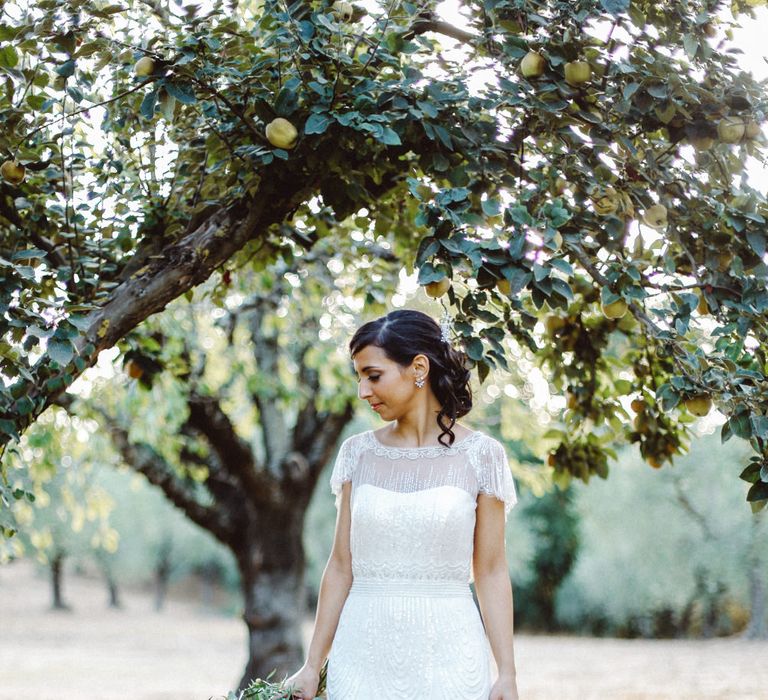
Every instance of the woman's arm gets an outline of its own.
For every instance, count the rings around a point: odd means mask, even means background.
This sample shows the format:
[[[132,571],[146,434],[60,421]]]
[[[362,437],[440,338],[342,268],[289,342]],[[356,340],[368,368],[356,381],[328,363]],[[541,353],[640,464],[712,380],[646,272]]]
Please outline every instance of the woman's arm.
[[[498,669],[499,677],[491,692],[490,700],[518,700],[513,643],[513,598],[506,557],[504,537],[504,504],[493,496],[482,493],[478,495],[474,544],[473,567],[475,586],[482,616]]]
[[[342,610],[352,583],[352,576],[350,542],[350,499],[351,483],[347,482],[343,484],[332,549],[321,580],[313,634],[307,656],[307,663],[319,670],[329,652]]]

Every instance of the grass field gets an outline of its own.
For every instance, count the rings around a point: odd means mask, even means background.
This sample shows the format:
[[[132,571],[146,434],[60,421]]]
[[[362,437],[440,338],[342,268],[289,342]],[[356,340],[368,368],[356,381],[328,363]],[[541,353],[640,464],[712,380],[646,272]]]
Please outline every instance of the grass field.
[[[205,700],[234,686],[245,664],[245,627],[238,619],[207,612],[191,600],[172,596],[162,614],[153,612],[151,595],[141,592],[123,592],[124,610],[107,610],[105,587],[98,581],[70,576],[65,581],[65,594],[73,609],[69,612],[50,612],[48,581],[37,576],[29,563],[19,562],[0,568],[0,700]],[[516,646],[521,700],[757,700],[768,697],[768,643],[728,639],[705,641],[660,641],[599,639],[575,637],[517,635]]]

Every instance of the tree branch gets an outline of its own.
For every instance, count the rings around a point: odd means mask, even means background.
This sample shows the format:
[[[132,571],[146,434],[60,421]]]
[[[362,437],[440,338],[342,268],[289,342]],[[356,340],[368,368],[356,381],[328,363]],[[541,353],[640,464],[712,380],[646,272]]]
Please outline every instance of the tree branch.
[[[161,489],[167,498],[191,520],[211,533],[225,545],[230,546],[239,531],[235,524],[235,513],[227,509],[206,506],[198,502],[185,486],[174,474],[171,466],[147,444],[137,444],[130,441],[128,431],[118,424],[117,420],[100,407],[89,403],[92,409],[100,415],[115,446],[128,466],[146,477],[149,482]]]
[[[427,11],[420,14],[403,36],[403,40],[410,40],[416,36],[430,31],[447,36],[463,43],[472,44],[476,41],[483,38],[454,26],[438,18],[434,13]]]
[[[192,392],[187,400],[190,412],[188,424],[203,435],[204,435],[219,457],[222,469],[238,481],[243,492],[254,505],[271,505],[280,500],[279,483],[263,470],[257,470],[252,452],[248,443],[237,434],[229,418],[223,410],[218,399],[214,397],[204,396]]]
[[[279,369],[278,360],[280,351],[277,334],[268,334],[265,329],[264,321],[266,307],[275,307],[274,295],[280,296],[282,288],[280,282],[284,276],[278,274],[276,288],[272,290],[272,295],[256,299],[248,316],[248,325],[258,372],[270,383],[279,382]],[[279,466],[288,451],[288,431],[283,413],[276,400],[277,388],[269,387],[265,390],[253,391],[252,398],[257,407],[266,456],[266,466],[270,473],[277,474]]]

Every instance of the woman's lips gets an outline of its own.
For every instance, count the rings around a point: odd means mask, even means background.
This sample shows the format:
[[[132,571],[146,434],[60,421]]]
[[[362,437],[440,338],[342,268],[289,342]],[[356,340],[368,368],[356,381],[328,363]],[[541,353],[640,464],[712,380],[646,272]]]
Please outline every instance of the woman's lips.
[[[378,410],[381,406],[383,404],[379,403],[375,403],[377,404],[371,404],[372,409],[374,410]]]

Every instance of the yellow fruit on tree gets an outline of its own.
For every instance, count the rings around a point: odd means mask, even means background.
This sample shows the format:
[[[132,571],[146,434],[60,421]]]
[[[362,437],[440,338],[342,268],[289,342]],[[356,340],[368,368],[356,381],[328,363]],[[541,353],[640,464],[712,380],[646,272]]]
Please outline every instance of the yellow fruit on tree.
[[[746,123],[745,128],[745,137],[750,140],[756,139],[760,136],[761,132],[761,127],[755,120],[751,120]]]
[[[425,285],[425,291],[427,295],[433,298],[437,298],[444,295],[447,292],[451,285],[451,280],[447,276],[438,281],[431,282]]]
[[[608,304],[601,304],[602,313],[609,319],[620,319],[627,313],[628,307],[627,303],[622,298]]]
[[[496,285],[497,290],[502,294],[509,296],[511,293],[511,284],[509,280],[504,278],[497,280]]]
[[[520,68],[522,75],[526,78],[533,78],[540,77],[545,71],[547,63],[543,56],[537,52],[533,51],[529,51],[524,57],[520,64]]]
[[[351,3],[341,0],[337,0],[332,7],[334,14],[342,21],[347,22],[351,20],[354,14],[354,8]]]
[[[565,79],[568,84],[575,87],[583,84],[589,81],[591,77],[591,68],[588,62],[584,61],[574,61],[566,63],[564,67]]]
[[[702,151],[706,151],[712,148],[715,144],[715,140],[712,136],[706,135],[697,135],[689,137],[689,140],[696,150]]]
[[[666,228],[668,223],[668,215],[667,208],[662,204],[655,204],[648,208],[644,213],[641,221],[646,225],[657,230],[662,230]]]
[[[601,216],[607,216],[615,213],[618,209],[622,201],[618,192],[613,187],[608,187],[601,195],[593,200],[594,208],[596,213]]]
[[[545,328],[547,333],[552,336],[560,330],[565,327],[566,321],[563,317],[553,314],[548,316],[545,320]]]
[[[644,411],[646,406],[645,402],[641,399],[637,398],[631,402],[631,409],[636,413],[640,413]]]
[[[273,146],[283,149],[290,149],[294,147],[298,136],[298,132],[292,123],[285,118],[279,117],[270,122],[266,128],[266,137]]]
[[[718,124],[718,136],[721,142],[732,144],[737,144],[744,138],[746,129],[746,123],[741,117],[731,116],[725,116]]]
[[[651,455],[646,458],[648,464],[655,469],[658,469],[662,467],[662,462],[655,456]]]
[[[134,66],[134,74],[139,77],[145,77],[151,75],[155,69],[155,62],[150,56],[144,56],[138,60]]]
[[[712,405],[712,400],[710,396],[706,394],[698,394],[700,395],[692,396],[685,400],[686,409],[692,414],[698,417],[702,417],[707,415],[711,409]]]
[[[724,251],[717,254],[718,269],[722,272],[727,271],[730,267],[733,260],[733,254],[729,251]]]
[[[138,379],[142,377],[144,373],[142,366],[137,362],[132,359],[125,364],[125,368],[129,376],[134,379]]]
[[[6,160],[0,167],[0,174],[5,181],[13,185],[18,185],[22,183],[25,178],[26,172],[25,166],[16,160]]]

